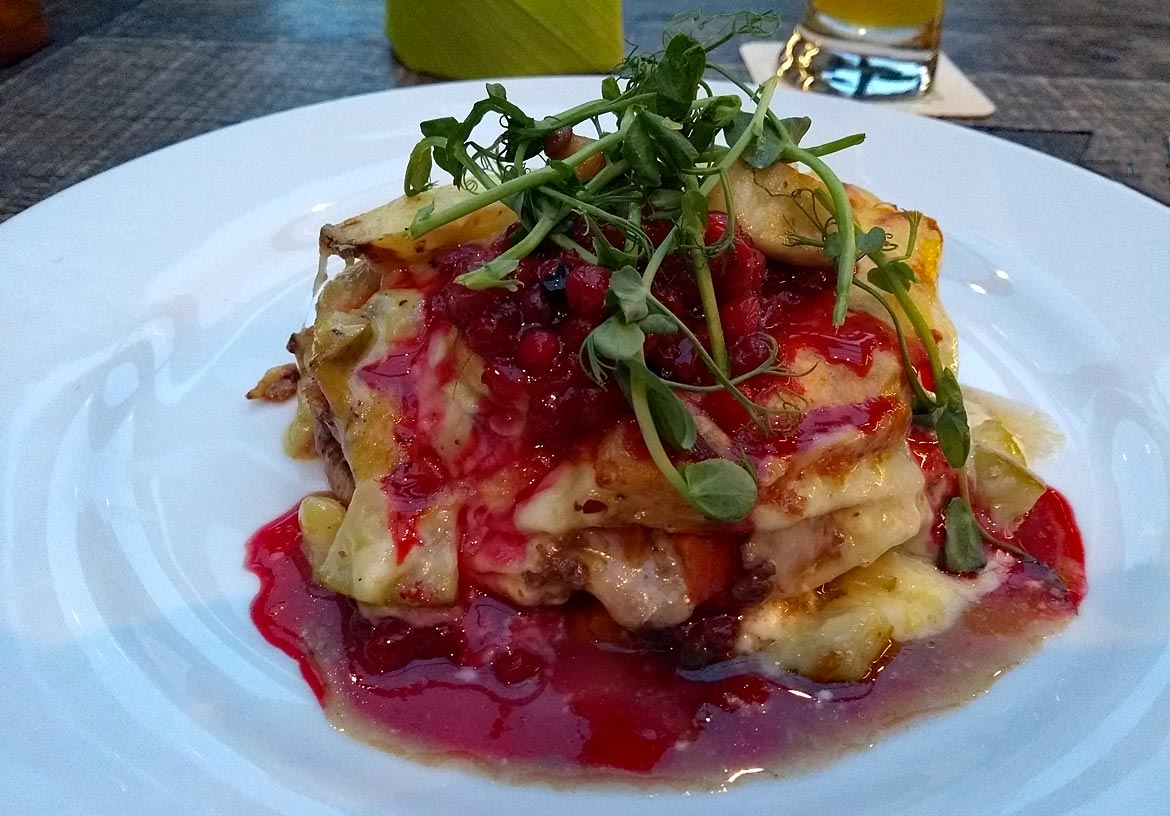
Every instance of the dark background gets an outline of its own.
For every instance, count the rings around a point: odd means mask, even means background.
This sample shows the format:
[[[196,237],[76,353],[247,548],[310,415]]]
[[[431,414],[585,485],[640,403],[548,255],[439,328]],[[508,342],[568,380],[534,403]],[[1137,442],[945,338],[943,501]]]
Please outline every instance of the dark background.
[[[0,70],[0,221],[78,181],[154,149],[219,127],[288,108],[354,94],[435,80],[411,72],[396,63],[383,32],[384,0],[44,0],[53,40],[48,47],[20,63]],[[992,118],[969,124],[1096,171],[1170,204],[1167,162],[1170,139],[1170,0],[1137,0],[1106,4],[1101,0],[949,0],[942,48],[995,102],[999,110]],[[624,0],[625,38],[643,48],[657,48],[663,23],[671,14],[696,7],[696,0]],[[803,0],[771,3],[789,26],[800,16]],[[700,4],[708,12],[737,10],[745,0],[706,0]],[[725,64],[743,73],[736,46],[727,46],[717,56]]]

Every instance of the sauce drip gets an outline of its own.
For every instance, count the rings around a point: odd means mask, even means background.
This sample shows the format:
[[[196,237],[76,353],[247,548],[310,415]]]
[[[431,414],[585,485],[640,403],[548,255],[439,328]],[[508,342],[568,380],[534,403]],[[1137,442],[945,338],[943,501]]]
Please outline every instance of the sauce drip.
[[[561,607],[520,609],[489,595],[468,589],[455,619],[417,628],[395,618],[367,619],[352,601],[313,584],[293,510],[262,529],[248,544],[247,565],[262,581],[252,608],[253,620],[267,639],[297,660],[310,686],[336,722],[377,745],[424,755],[467,760],[498,770],[502,760],[515,776],[587,781],[638,779],[715,788],[743,768],[764,768],[778,775],[799,772],[867,742],[917,714],[964,701],[990,685],[997,672],[1016,663],[1074,614],[1084,583],[1068,587],[1052,569],[1038,564],[1018,564],[1003,585],[966,612],[958,625],[935,639],[908,643],[870,681],[824,685],[793,675],[765,677],[752,672],[748,661],[734,660],[693,672],[681,669],[670,651],[622,649],[605,636],[610,623],[597,603],[582,596]],[[1061,494],[1050,489],[1020,529],[1016,543],[1059,563],[1080,564],[1084,550]]]

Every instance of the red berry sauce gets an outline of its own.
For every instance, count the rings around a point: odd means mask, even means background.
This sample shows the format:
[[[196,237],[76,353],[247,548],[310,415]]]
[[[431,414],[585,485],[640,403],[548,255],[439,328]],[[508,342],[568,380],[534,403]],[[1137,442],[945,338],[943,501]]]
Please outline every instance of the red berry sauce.
[[[874,676],[858,683],[820,684],[792,674],[773,679],[752,673],[746,661],[731,661],[700,670],[685,670],[669,650],[631,649],[610,639],[614,625],[599,605],[583,596],[562,607],[524,609],[470,588],[453,622],[414,628],[392,617],[371,623],[352,601],[313,584],[293,510],[259,532],[249,543],[247,565],[262,581],[252,608],[253,620],[268,640],[294,658],[328,713],[351,733],[388,749],[468,761],[490,771],[515,778],[572,781],[644,780],[693,788],[717,788],[742,768],[765,768],[757,777],[802,772],[875,739],[917,715],[969,700],[1075,613],[1078,597],[1047,567],[1020,564],[1002,587],[968,611],[956,626],[939,637],[906,645]],[[1058,556],[1078,563],[1079,539],[1071,518],[1055,506],[1064,501],[1053,491],[1033,511],[1018,542],[1036,552],[1067,546]]]
[[[469,501],[461,517],[461,601],[446,621],[415,627],[395,618],[369,619],[353,601],[314,584],[294,511],[271,523],[249,541],[247,565],[262,581],[251,612],[264,637],[294,658],[329,714],[350,732],[389,748],[466,760],[519,777],[590,781],[639,779],[686,786],[719,787],[741,768],[764,768],[779,774],[795,773],[866,743],[917,714],[968,699],[1073,614],[1084,593],[1083,548],[1068,503],[1051,489],[1031,512],[1012,540],[1043,563],[1018,563],[1004,585],[971,608],[953,629],[927,642],[909,643],[861,683],[821,684],[793,675],[760,677],[744,659],[715,660],[703,650],[733,631],[743,602],[728,588],[742,576],[735,550],[744,532],[680,538],[679,547],[693,597],[704,599],[691,621],[670,631],[642,634],[624,632],[592,598],[576,595],[562,607],[518,608],[474,585],[477,563],[522,558],[527,545],[506,511]],[[584,372],[579,357],[582,341],[605,317],[609,272],[551,246],[522,261],[514,274],[521,288],[472,291],[453,281],[504,251],[508,235],[491,245],[458,247],[436,259],[428,284],[423,326],[362,373],[367,385],[394,394],[402,407],[395,434],[407,457],[382,483],[394,509],[393,530],[401,559],[417,541],[413,519],[445,485],[510,478],[518,506],[558,462],[595,444],[603,432],[631,423],[629,407],[613,379],[599,385]],[[766,360],[773,337],[786,363],[802,348],[813,348],[831,365],[866,375],[877,351],[897,349],[892,329],[869,315],[851,313],[840,328],[830,323],[834,284],[828,273],[771,266],[741,233],[710,264],[734,372],[750,371]],[[794,454],[818,435],[845,426],[872,432],[903,406],[891,396],[806,412],[789,434],[761,435],[730,395],[715,391],[699,403],[749,457]],[[453,364],[423,365],[430,342],[453,329],[483,361],[484,398],[457,462],[442,458],[432,447],[443,385],[458,376]],[[705,343],[708,337],[693,273],[682,252],[665,262],[652,289]],[[697,385],[712,382],[691,341],[678,334],[649,337],[647,363],[668,378]],[[937,508],[957,489],[931,433],[914,428],[910,445],[929,481],[931,504]],[[749,382],[749,393],[792,383],[769,375]],[[706,241],[716,242],[727,228],[725,215],[714,213]],[[411,285],[411,272],[387,272],[385,286]],[[646,229],[660,243],[670,226],[649,219]],[[644,453],[633,430],[630,451]]]

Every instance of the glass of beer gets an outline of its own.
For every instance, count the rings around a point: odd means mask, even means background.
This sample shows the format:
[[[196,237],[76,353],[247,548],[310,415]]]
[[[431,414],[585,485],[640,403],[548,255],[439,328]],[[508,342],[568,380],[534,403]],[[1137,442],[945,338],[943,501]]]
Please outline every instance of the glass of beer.
[[[928,90],[933,80],[938,55],[944,0],[809,0],[807,11],[787,44],[779,69],[782,77],[803,89],[862,99],[895,99],[919,96]]]

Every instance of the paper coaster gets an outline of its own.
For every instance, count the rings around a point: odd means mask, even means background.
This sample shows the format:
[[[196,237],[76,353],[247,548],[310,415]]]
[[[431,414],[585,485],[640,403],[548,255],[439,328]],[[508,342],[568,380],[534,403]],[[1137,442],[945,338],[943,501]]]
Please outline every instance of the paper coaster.
[[[921,97],[910,100],[888,101],[874,101],[873,104],[927,116],[945,118],[981,118],[991,116],[996,110],[994,103],[944,54],[940,53],[933,83],[929,91]],[[740,46],[740,54],[753,81],[760,84],[773,75],[777,68],[786,44],[782,42],[749,42]]]

